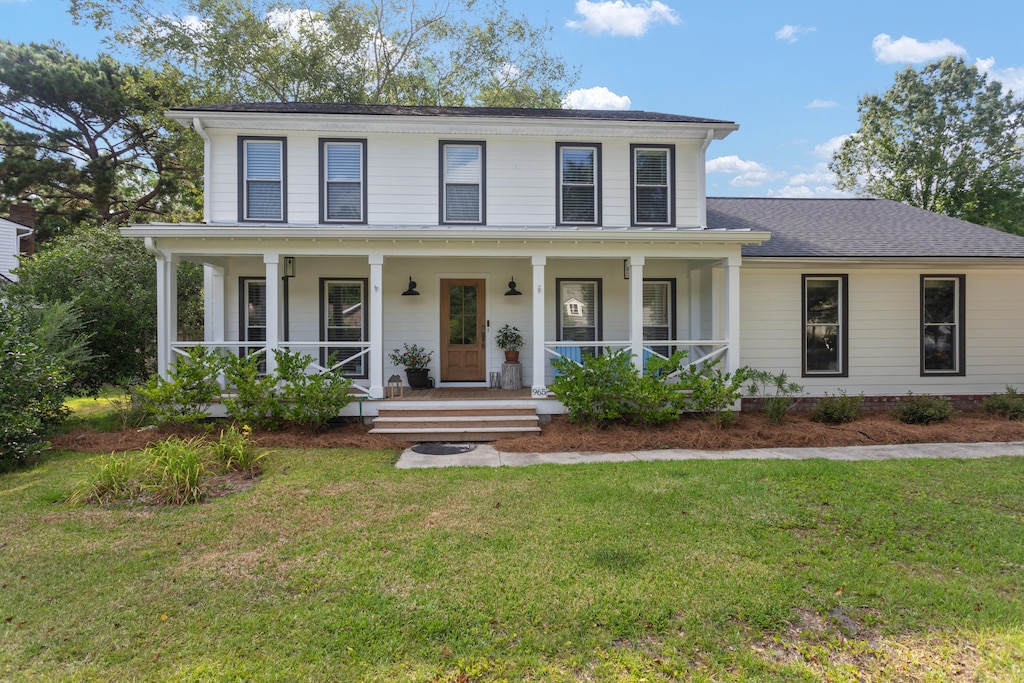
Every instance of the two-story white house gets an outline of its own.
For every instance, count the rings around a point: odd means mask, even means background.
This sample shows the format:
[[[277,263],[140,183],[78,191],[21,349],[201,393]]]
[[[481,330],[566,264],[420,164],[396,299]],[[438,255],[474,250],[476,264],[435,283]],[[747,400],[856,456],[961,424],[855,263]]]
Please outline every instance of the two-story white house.
[[[647,356],[685,348],[691,360],[720,356],[728,369],[746,365],[798,377],[813,395],[843,389],[877,397],[921,393],[971,395],[990,393],[1024,379],[1023,239],[882,200],[707,199],[704,163],[708,146],[739,128],[733,122],[645,112],[370,106],[289,103],[210,106],[171,110],[169,117],[196,130],[205,140],[205,216],[202,224],[150,224],[126,228],[123,235],[144,239],[158,264],[160,371],[197,344],[232,349],[290,348],[312,354],[321,369],[342,368],[370,397],[382,397],[393,368],[387,352],[412,342],[433,351],[431,375],[436,386],[486,386],[505,360],[493,340],[497,328],[509,323],[523,331],[522,378],[542,410],[559,411],[548,391],[553,356],[620,348],[630,350],[639,368]],[[206,338],[199,343],[176,340],[176,266],[185,259],[205,265]]]

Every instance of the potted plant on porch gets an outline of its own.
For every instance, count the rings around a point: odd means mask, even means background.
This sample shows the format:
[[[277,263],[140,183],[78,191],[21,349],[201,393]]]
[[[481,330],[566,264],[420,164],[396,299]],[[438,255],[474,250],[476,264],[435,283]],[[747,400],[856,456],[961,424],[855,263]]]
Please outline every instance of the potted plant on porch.
[[[393,364],[404,367],[410,388],[416,389],[427,388],[429,384],[429,366],[432,356],[432,351],[428,351],[419,345],[405,343],[402,350],[396,348],[388,355]]]
[[[518,362],[520,350],[524,344],[524,339],[517,327],[506,324],[498,330],[495,339],[497,346],[505,352],[505,358],[506,362]]]

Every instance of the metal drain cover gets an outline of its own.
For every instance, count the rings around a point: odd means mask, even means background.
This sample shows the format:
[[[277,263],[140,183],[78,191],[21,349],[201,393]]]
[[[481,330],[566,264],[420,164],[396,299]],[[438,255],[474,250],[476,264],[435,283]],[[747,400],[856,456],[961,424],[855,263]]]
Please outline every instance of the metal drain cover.
[[[414,452],[429,455],[452,455],[470,452],[476,448],[476,444],[470,443],[451,444],[445,443],[428,442],[417,444],[410,449]]]

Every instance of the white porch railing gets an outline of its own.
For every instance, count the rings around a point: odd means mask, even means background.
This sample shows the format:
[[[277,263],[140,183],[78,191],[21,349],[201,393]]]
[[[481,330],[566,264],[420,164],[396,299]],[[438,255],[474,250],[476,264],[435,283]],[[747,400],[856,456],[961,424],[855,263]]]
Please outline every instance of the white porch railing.
[[[346,364],[365,358],[370,352],[371,342],[288,341],[279,343],[278,348],[300,352],[312,356],[315,360],[306,367],[307,374],[317,374],[334,373]],[[190,357],[196,348],[205,348],[207,352],[238,355],[244,348],[246,355],[267,354],[270,348],[262,342],[256,341],[178,341],[171,344],[171,350],[174,357]],[[322,349],[358,349],[358,352],[325,366],[319,362]],[[352,390],[369,395],[369,388],[353,383]],[[217,379],[224,385],[223,372]],[[330,359],[330,351],[326,354]]]
[[[700,365],[721,357],[727,353],[729,346],[728,340],[648,340],[643,343],[644,361],[651,357],[668,358],[668,356],[657,352],[656,348],[669,347],[670,351],[686,350],[688,362],[683,365],[684,368]],[[545,342],[545,353],[554,358],[566,358],[581,365],[581,349],[599,349],[603,351],[629,350],[633,347],[629,340],[621,341],[567,341]]]

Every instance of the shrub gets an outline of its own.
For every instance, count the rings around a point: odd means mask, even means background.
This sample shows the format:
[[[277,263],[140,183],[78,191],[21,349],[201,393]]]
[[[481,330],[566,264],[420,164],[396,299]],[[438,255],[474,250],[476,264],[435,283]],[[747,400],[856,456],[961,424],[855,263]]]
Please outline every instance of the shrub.
[[[894,417],[906,424],[921,424],[925,425],[948,420],[955,412],[952,401],[947,397],[941,397],[929,395],[914,395],[909,391],[907,396],[902,398],[893,412]]]
[[[223,402],[228,417],[237,423],[262,429],[273,430],[279,428],[284,417],[284,407],[277,395],[278,375],[260,375],[260,368],[264,355],[255,353],[242,356],[228,355],[224,362],[224,373],[233,395],[225,398]]]
[[[167,380],[160,376],[152,376],[138,391],[144,409],[151,413],[159,424],[193,425],[207,416],[206,407],[221,394],[221,388],[216,379],[224,365],[222,357],[208,352],[204,347],[196,347],[189,356],[180,359],[169,370]]]
[[[350,379],[332,373],[306,374],[305,370],[314,360],[310,355],[294,352],[277,350],[275,354],[277,365],[277,378],[281,384],[279,400],[282,401],[284,418],[302,426],[311,432],[319,431],[325,428],[330,420],[338,416],[339,412],[352,401],[353,397],[349,390],[352,384]]]
[[[773,424],[784,424],[786,413],[796,405],[795,395],[804,393],[804,387],[789,380],[787,374],[783,371],[777,374],[773,374],[765,370],[752,370],[748,373],[751,384],[748,391],[751,396],[761,398],[761,408],[769,422]]]
[[[724,372],[720,367],[721,360],[716,358],[699,368],[695,365],[688,366],[679,375],[680,386],[689,392],[689,397],[686,403],[688,409],[719,425],[731,424],[735,418],[731,408],[743,396],[743,386],[748,379],[750,370],[746,366],[738,368],[735,372]]]
[[[67,413],[64,402],[69,377],[57,357],[50,354],[40,341],[35,330],[18,309],[6,302],[0,301],[0,469],[8,469],[44,451],[49,446],[44,437],[47,432],[62,422]]]
[[[1014,387],[1007,385],[1004,393],[990,395],[982,402],[982,409],[986,412],[998,415],[1008,419],[1018,420],[1024,418],[1024,396],[1019,395]]]
[[[838,395],[830,395],[826,393],[812,409],[810,413],[811,420],[834,425],[852,422],[859,418],[863,400],[863,394],[848,396],[845,391],[840,391]]]

